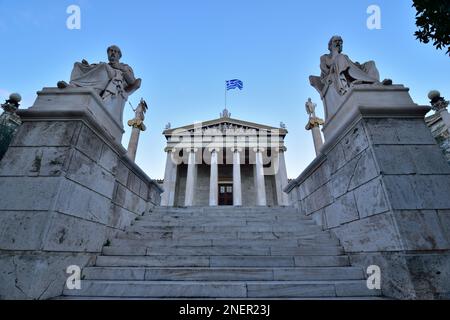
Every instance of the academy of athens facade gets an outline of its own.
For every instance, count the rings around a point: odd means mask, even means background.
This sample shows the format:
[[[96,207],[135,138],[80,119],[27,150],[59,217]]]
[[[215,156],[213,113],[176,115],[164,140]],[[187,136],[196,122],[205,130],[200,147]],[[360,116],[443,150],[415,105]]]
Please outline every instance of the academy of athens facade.
[[[284,153],[287,149],[284,145],[284,139],[287,133],[286,128],[277,128],[230,118],[230,113],[225,109],[218,119],[172,129],[168,128],[163,133],[168,141],[165,150],[167,156],[163,190],[165,190],[161,197],[161,205],[170,207],[213,206],[285,206],[289,204],[288,195],[282,190],[288,185]]]

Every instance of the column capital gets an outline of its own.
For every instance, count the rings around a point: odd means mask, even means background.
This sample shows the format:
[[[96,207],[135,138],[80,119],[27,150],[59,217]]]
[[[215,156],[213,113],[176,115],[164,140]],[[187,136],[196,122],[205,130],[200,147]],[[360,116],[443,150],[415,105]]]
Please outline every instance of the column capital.
[[[209,152],[213,153],[215,152],[219,153],[221,150],[221,148],[217,147],[210,147],[209,150]]]
[[[243,148],[239,147],[232,147],[231,150],[234,154],[236,152],[240,153],[243,152]]]
[[[317,117],[310,117],[308,123],[305,128],[307,131],[311,130],[316,127],[320,127],[320,126],[324,125],[324,120],[321,119]]]
[[[176,148],[172,147],[166,147],[164,150],[164,152],[168,153],[169,152],[175,153],[176,152]]]
[[[187,148],[185,149],[187,153],[191,153],[191,152],[195,153],[198,152],[198,148],[194,148],[190,147],[191,148]]]
[[[257,153],[262,152],[266,151],[265,150],[265,148],[261,147],[255,147],[254,146],[253,151]]]
[[[288,152],[287,151],[287,147],[284,146],[280,146],[277,151],[280,153]]]

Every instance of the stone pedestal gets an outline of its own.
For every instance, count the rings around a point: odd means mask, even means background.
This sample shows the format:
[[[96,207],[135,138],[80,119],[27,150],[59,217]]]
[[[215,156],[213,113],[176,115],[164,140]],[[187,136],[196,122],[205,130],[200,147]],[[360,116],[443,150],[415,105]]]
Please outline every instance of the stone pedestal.
[[[44,88],[43,90],[38,92],[38,96],[31,110],[42,111],[60,112],[63,111],[72,111],[79,112],[84,111],[92,115],[95,119],[98,125],[114,140],[118,143],[121,143],[122,137],[124,132],[121,114],[114,114],[112,110],[108,110],[98,95],[93,89],[85,88],[68,88],[64,89],[54,88]]]
[[[348,104],[344,104],[325,129],[327,140],[318,157],[286,190],[294,201],[298,197],[297,205],[307,215],[312,217],[325,229],[335,233],[350,256],[352,264],[365,269],[371,265],[378,265],[381,269],[382,292],[388,297],[407,299],[428,298],[449,298],[450,285],[450,167],[447,163],[424,121],[424,116],[431,109],[406,102],[412,101],[406,91],[400,87],[386,87],[384,91],[378,88],[359,89],[349,95]]]
[[[120,130],[116,129],[116,140],[98,119],[110,120],[96,99],[90,93],[82,94],[78,92],[67,96],[59,93],[40,94],[33,108],[18,112],[23,122],[0,164],[0,297],[4,299],[45,299],[61,295],[67,279],[66,268],[72,265],[83,267],[94,262],[105,243],[127,227],[139,216],[152,207],[159,205],[161,189],[149,177],[126,156],[126,150],[116,142],[120,135]],[[72,102],[72,107],[82,106],[77,110],[59,103]]]
[[[409,94],[409,89],[401,85],[386,86],[366,85],[357,85],[349,91],[338,105],[328,105],[328,111],[323,130],[325,141],[330,140],[339,134],[341,129],[345,130],[349,126],[351,122],[359,112],[359,107],[371,108],[375,109],[384,107],[388,108],[393,107],[406,107],[415,105]]]

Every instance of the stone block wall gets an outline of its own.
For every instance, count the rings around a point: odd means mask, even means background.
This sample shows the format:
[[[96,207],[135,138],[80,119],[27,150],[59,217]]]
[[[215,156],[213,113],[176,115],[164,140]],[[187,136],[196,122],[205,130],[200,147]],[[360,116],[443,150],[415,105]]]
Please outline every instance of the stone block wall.
[[[0,299],[47,299],[61,294],[67,278],[66,269],[71,265],[85,266],[94,263],[96,255],[101,252],[103,246],[117,234],[130,225],[132,221],[154,206],[159,205],[161,189],[125,156],[126,150],[112,141],[88,114],[74,116],[66,112],[50,115],[34,111],[21,111],[23,123],[0,164]]]
[[[382,289],[386,296],[396,298],[435,298],[450,297],[450,168],[422,118],[428,109],[415,106],[408,117],[402,109],[400,117],[395,108],[380,110],[375,116],[373,112],[366,114],[362,108],[358,117],[332,141],[328,141],[317,158],[288,188],[291,202],[320,224],[324,229],[333,231],[341,241],[353,264],[366,268],[371,265],[379,265],[382,271]]]

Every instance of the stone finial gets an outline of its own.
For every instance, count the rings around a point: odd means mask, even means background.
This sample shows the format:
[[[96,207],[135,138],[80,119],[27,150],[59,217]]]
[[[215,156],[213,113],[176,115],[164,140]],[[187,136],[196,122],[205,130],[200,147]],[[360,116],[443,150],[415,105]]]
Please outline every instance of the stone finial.
[[[5,112],[14,113],[18,110],[20,105],[20,102],[22,99],[19,93],[14,93],[10,95],[8,100],[3,104],[1,104],[2,110],[3,108]]]
[[[227,108],[226,107],[220,115],[221,118],[231,118],[231,114]]]
[[[165,127],[165,130],[167,130],[171,129],[171,124],[172,123],[168,122]]]
[[[286,124],[284,122],[280,122],[280,128],[283,129],[287,129]]]
[[[446,101],[444,97],[442,97],[440,92],[436,90],[433,90],[429,92],[428,97],[430,99],[430,103],[432,107],[433,110],[437,112],[444,110],[448,107],[449,103],[449,101]]]

